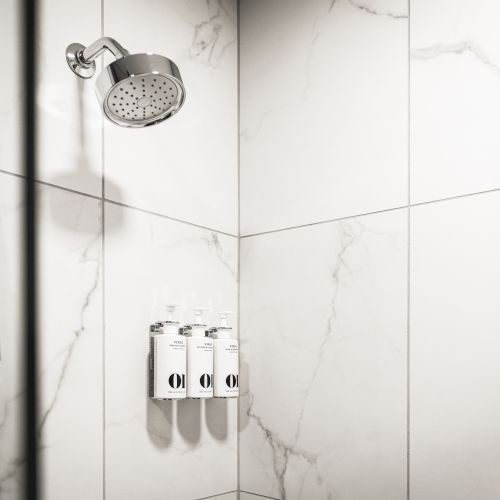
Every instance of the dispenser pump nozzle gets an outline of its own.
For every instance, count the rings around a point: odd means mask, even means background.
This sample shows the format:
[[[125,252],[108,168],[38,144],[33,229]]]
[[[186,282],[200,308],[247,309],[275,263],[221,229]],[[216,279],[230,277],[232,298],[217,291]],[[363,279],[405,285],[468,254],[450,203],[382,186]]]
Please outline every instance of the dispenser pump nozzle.
[[[179,323],[175,320],[174,315],[178,304],[167,304],[165,307],[167,311],[167,320],[160,322],[161,328],[161,333],[171,334],[175,334],[175,335],[179,334]]]
[[[209,310],[209,308],[203,307],[199,307],[194,309],[194,323],[190,325],[186,325],[183,329],[183,333],[189,336],[196,337],[207,336],[206,325],[204,322],[204,313]]]
[[[218,339],[231,339],[231,334],[232,328],[228,326],[228,317],[231,311],[218,311],[219,321],[219,326],[214,327],[210,329],[210,334],[213,338]]]
[[[231,313],[233,312],[229,311],[221,311],[217,314],[219,315],[220,325],[221,328],[228,328],[228,318]]]
[[[195,323],[195,324],[200,325],[204,325],[204,316],[205,312],[209,310],[208,308],[204,307],[199,307],[194,309]]]
[[[167,321],[170,322],[174,322],[174,317],[176,309],[179,306],[176,304],[168,304],[164,307],[166,307],[167,313]]]

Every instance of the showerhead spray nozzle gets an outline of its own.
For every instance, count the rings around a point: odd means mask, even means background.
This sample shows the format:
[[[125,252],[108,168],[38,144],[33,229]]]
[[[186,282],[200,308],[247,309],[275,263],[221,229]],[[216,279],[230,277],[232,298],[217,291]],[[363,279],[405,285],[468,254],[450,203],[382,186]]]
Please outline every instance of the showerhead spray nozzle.
[[[97,78],[96,87],[97,95],[106,117],[115,124],[126,127],[143,127],[156,124],[170,117],[180,109],[185,99],[185,90],[179,70],[173,61],[161,55],[147,53],[131,54],[112,38],[103,37],[87,47],[77,43],[70,44],[66,51],[66,59],[71,70],[81,78],[91,78],[95,73],[95,59],[107,50],[115,56],[116,60],[109,64]]]

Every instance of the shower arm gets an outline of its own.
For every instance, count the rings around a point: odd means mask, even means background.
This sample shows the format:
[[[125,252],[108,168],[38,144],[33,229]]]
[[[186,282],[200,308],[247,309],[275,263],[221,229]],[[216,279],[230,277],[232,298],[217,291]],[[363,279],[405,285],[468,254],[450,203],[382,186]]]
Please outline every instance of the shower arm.
[[[90,78],[94,75],[96,68],[95,59],[107,51],[111,52],[116,59],[119,59],[129,55],[129,52],[115,40],[109,37],[102,37],[86,47],[79,43],[73,43],[68,46],[66,50],[66,59],[72,71],[80,77],[85,78]]]
[[[87,63],[93,61],[107,50],[113,54],[116,59],[122,58],[130,53],[115,40],[109,37],[102,37],[97,40],[84,49],[81,55],[82,62]]]

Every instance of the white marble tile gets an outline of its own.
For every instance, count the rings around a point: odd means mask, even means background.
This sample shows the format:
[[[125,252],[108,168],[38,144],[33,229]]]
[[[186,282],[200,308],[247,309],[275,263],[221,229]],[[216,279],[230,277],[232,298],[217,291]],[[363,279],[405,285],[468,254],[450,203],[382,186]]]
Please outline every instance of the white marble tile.
[[[215,500],[238,500],[238,494],[235,490],[234,492],[232,492],[216,496],[217,497],[213,497],[214,499]]]
[[[411,216],[411,298],[410,349],[411,385],[410,400],[411,498],[415,500],[464,500],[468,499],[495,500],[500,497],[500,478],[498,472],[500,461],[500,398],[498,388],[500,376],[500,310],[498,306],[500,293],[500,223],[500,193],[492,193],[413,208]]]
[[[241,161],[241,231],[246,234],[337,218],[405,205],[407,201],[407,113],[408,35],[407,2],[402,0],[317,0],[305,2],[300,0],[258,0],[241,2]]]
[[[196,0],[153,0],[145,3],[131,0],[106,0],[104,24],[106,33],[116,37],[131,52],[155,52],[171,58],[179,67],[186,89],[186,104],[175,116],[159,125],[138,130],[121,128],[106,122],[105,135],[105,148],[106,194],[107,198],[233,234],[237,233],[238,160],[237,155],[237,55],[236,2],[232,0],[209,0],[203,3]]]
[[[242,392],[240,411],[240,482],[242,490],[279,498],[308,500],[312,499],[403,500],[406,496],[406,236],[407,213],[405,209],[243,239],[241,243],[241,370]]]
[[[80,1],[44,0],[40,2],[39,12],[40,18],[38,50],[38,83],[37,94],[39,147],[38,156],[38,176],[41,180],[89,194],[100,196],[102,181],[101,160],[102,116],[94,89],[94,80],[83,80],[73,74],[66,63],[65,52],[67,45],[73,42],[89,44],[100,36],[101,22],[101,0],[87,0],[83,9]]]
[[[101,206],[100,201],[54,188],[43,187],[40,191],[39,259],[40,335],[41,377],[40,454],[43,478],[42,498],[49,500],[81,499],[85,500],[102,498],[103,484],[103,448],[102,291],[101,268]]]
[[[22,46],[20,45],[21,29],[20,15],[21,5],[17,0],[1,0],[0,5],[0,27],[2,35],[2,42],[0,46],[0,57],[4,76],[0,81],[0,170],[17,173],[22,173],[20,140],[21,109],[23,87],[20,83],[21,77]]]
[[[39,187],[39,336],[39,388],[41,396],[38,434],[39,438],[40,462],[43,477],[41,498],[55,500],[71,498],[84,500],[101,498],[102,492],[102,388],[101,247],[100,205],[98,201],[54,188]],[[8,252],[2,262],[9,264],[9,269],[2,271],[2,284],[8,284],[5,293],[13,293],[11,299],[1,303],[6,306],[7,332],[19,333],[20,318],[15,315],[16,310],[12,301],[15,296],[15,284],[10,280],[21,255],[19,247],[14,256]],[[2,214],[11,220],[16,209],[20,209],[19,200],[12,199],[12,194],[22,187],[21,179],[2,174],[1,180],[2,200]],[[15,393],[7,392],[10,400],[4,408],[2,428],[9,432],[8,451],[12,452],[10,430],[22,411],[19,398],[11,399],[20,392],[17,385]],[[17,454],[3,457],[10,464],[6,469],[2,460],[2,479],[14,472],[16,464],[23,463],[22,450],[17,449]],[[15,357],[14,345],[8,342],[2,346],[2,363],[9,363],[9,375],[12,376],[12,361]],[[15,488],[9,479],[7,492]],[[5,499],[17,498],[14,493]]]
[[[106,255],[105,266],[106,288],[105,298],[106,308],[106,374],[106,499],[136,498],[184,500],[204,497],[236,489],[237,447],[237,401],[217,400],[186,400],[179,402],[153,402],[147,398],[148,325],[164,317],[163,303],[173,302],[182,305],[180,320],[185,323],[192,320],[191,311],[194,306],[209,306],[214,311],[225,309],[237,311],[237,238],[220,234],[139,211],[107,203],[106,208]],[[216,314],[210,314],[209,321],[213,322]]]
[[[274,500],[270,497],[264,497],[260,495],[254,495],[250,493],[244,492],[240,492],[239,500],[260,500],[265,499],[263,500],[269,499]]]
[[[24,403],[22,399],[23,384],[22,380],[23,374],[21,310],[22,263],[21,256],[22,215],[20,183],[16,177],[0,172],[0,316],[2,320],[2,327],[0,331],[0,496],[1,500],[18,500],[22,494],[22,479],[19,458],[22,454],[22,409]]]
[[[500,187],[500,150],[497,131],[500,126],[500,94],[498,90],[500,79],[500,35],[497,20],[500,15],[500,4],[494,0],[420,0],[411,3],[411,126],[411,199],[413,203],[487,190]]]

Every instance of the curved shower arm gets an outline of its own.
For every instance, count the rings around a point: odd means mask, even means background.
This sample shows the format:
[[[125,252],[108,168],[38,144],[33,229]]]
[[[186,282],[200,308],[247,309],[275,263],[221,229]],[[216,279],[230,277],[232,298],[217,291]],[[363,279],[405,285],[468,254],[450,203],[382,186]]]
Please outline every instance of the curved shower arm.
[[[94,60],[106,51],[111,52],[117,60],[129,55],[129,52],[115,40],[109,37],[102,37],[86,47],[79,43],[73,43],[68,46],[66,50],[66,60],[71,70],[78,76],[82,78],[91,78],[95,73],[96,65]]]
[[[89,63],[93,61],[107,50],[113,54],[116,59],[119,59],[129,54],[129,52],[115,40],[109,37],[102,37],[97,40],[85,48],[81,54],[81,61],[84,63]]]

